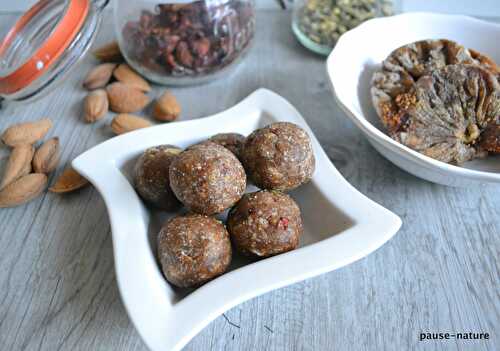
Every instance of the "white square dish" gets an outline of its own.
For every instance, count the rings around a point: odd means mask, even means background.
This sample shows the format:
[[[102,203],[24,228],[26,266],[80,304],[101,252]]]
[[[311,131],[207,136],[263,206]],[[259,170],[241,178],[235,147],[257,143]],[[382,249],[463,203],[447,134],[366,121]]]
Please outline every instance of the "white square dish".
[[[438,161],[417,152],[395,141],[386,134],[372,105],[370,90],[372,74],[385,58],[396,48],[415,41],[427,39],[450,39],[468,48],[474,49],[489,56],[500,64],[500,48],[494,39],[500,37],[500,25],[465,16],[424,13],[408,13],[395,16],[370,20],[343,35],[339,40],[327,61],[327,69],[334,95],[340,106],[371,143],[382,155],[401,168],[414,175],[433,182],[453,186],[468,186],[483,182],[500,182],[500,156],[491,155],[483,159],[477,159],[458,166]]]
[[[334,167],[309,128],[296,109],[280,96],[267,90],[260,89],[234,107],[211,117],[147,128],[116,137],[93,148],[73,161],[73,167],[92,182],[102,195],[109,214],[112,230],[116,275],[123,302],[132,321],[149,348],[154,351],[179,350],[208,323],[228,309],[259,294],[344,266],[369,254],[387,241],[399,230],[401,223],[399,217],[364,196],[351,186]],[[316,170],[312,181],[291,194],[301,207],[305,230],[298,250],[258,261],[249,261],[235,256],[229,272],[193,291],[184,291],[173,288],[165,280],[155,258],[155,237],[162,223],[162,217],[147,210],[129,182],[131,165],[145,148],[166,143],[185,147],[221,132],[236,132],[247,135],[255,129],[276,121],[288,121],[299,125],[307,131],[311,137],[316,159]]]

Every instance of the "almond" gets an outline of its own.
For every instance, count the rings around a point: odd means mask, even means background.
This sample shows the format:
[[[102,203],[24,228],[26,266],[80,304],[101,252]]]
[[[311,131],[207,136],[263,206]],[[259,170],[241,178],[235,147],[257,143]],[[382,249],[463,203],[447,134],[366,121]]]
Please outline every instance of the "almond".
[[[157,120],[162,121],[173,121],[177,119],[181,112],[181,108],[176,98],[170,92],[166,91],[157,99],[154,105],[153,110],[153,115]]]
[[[29,144],[23,144],[15,147],[12,151],[10,155],[7,163],[2,181],[0,184],[0,189],[1,189],[20,178],[30,173],[31,171],[31,164],[33,157],[35,151],[33,146]]]
[[[5,130],[2,136],[2,141],[7,145],[14,147],[18,145],[27,144],[33,144],[44,137],[52,126],[52,122],[48,119],[42,119],[35,122],[28,122],[24,123],[16,124],[10,127]]]
[[[138,89],[120,82],[116,82],[111,84],[107,88],[107,90],[110,108],[112,111],[120,113],[126,113],[135,112],[140,110],[144,108],[149,102],[149,98],[143,92]]]
[[[35,173],[42,173],[47,174],[51,172],[56,168],[59,161],[60,155],[60,149],[59,138],[55,137],[46,141],[36,151],[33,158],[32,166]]]
[[[121,64],[114,70],[113,75],[117,80],[121,82],[134,87],[144,92],[148,92],[151,91],[151,87],[147,81],[136,72],[127,64],[123,63],[125,64]]]
[[[49,188],[49,191],[56,193],[65,193],[73,191],[81,188],[89,184],[89,182],[71,167],[67,167],[63,172],[58,178],[53,186]]]
[[[105,62],[119,62],[123,61],[123,57],[120,50],[118,43],[114,41],[100,47],[93,52],[94,56],[99,60]]]
[[[91,92],[87,95],[84,101],[84,120],[89,123],[93,123],[99,120],[107,114],[109,108],[109,104],[107,92],[103,89],[99,89]]]
[[[30,201],[41,194],[47,185],[47,177],[45,174],[33,173],[24,176],[11,183],[0,191],[0,208],[13,207],[23,204]]]
[[[134,130],[148,127],[152,126],[152,123],[145,119],[134,115],[128,114],[120,114],[114,118],[111,124],[111,128],[115,134],[120,135],[118,134],[123,134]]]
[[[83,87],[87,89],[87,90],[91,90],[105,87],[108,83],[112,76],[113,72],[116,67],[116,63],[105,63],[97,66],[90,71],[87,75],[83,83]]]

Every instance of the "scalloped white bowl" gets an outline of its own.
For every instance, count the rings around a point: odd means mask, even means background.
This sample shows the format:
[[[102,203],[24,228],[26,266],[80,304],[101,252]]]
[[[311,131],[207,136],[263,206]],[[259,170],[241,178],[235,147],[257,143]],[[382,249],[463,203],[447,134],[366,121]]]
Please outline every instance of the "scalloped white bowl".
[[[228,309],[259,294],[344,266],[371,253],[392,237],[401,226],[400,218],[367,198],[352,187],[334,167],[300,114],[281,96],[261,88],[236,106],[211,117],[147,128],[116,137],[97,146],[73,160],[73,167],[92,182],[104,199],[111,222],[117,283],[127,312],[146,344],[154,351],[179,350],[208,323]],[[149,147],[167,143],[185,147],[220,132],[237,132],[247,135],[255,129],[276,121],[288,121],[298,124],[308,132],[312,139],[317,165],[313,180],[291,194],[302,209],[305,231],[297,250],[270,258],[251,262],[235,255],[229,272],[193,291],[185,291],[172,288],[163,277],[155,257],[155,238],[165,216],[147,210],[130,184],[131,167],[140,153]]]
[[[469,186],[482,182],[500,183],[500,156],[493,156],[468,162],[461,166],[457,166],[441,162],[421,154],[397,142],[386,135],[373,108],[370,93],[370,83],[373,72],[394,49],[411,42],[426,39],[451,39],[469,48],[475,49],[492,57],[496,62],[500,64],[500,47],[496,38],[500,38],[500,25],[465,16],[427,13],[409,13],[370,20],[341,36],[327,61],[327,69],[334,97],[346,114],[364,134],[372,145],[385,157],[404,170],[423,179],[449,186]]]

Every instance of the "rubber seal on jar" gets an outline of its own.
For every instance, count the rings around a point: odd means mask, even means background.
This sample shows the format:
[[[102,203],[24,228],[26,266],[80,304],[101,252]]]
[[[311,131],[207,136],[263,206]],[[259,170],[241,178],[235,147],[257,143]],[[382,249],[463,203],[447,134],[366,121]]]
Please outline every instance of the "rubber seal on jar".
[[[80,31],[89,11],[90,5],[90,0],[69,0],[66,11],[62,18],[49,36],[40,47],[35,50],[34,54],[30,57],[19,67],[9,74],[0,77],[0,94],[9,94],[14,93],[26,87],[46,72],[57,60],[65,51]],[[32,19],[44,9],[47,0],[38,2],[25,13],[22,16],[14,25],[0,44],[0,55],[3,55],[20,32],[29,24]]]

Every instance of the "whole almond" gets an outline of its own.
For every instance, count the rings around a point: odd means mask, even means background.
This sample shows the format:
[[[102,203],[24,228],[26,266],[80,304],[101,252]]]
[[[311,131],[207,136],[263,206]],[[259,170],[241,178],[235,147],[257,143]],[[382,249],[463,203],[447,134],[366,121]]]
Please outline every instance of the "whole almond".
[[[33,157],[35,151],[33,146],[29,144],[24,144],[15,147],[12,151],[10,155],[7,163],[2,181],[0,184],[0,189],[1,189],[20,178],[30,173],[31,171],[31,164]]]
[[[23,204],[30,201],[41,194],[46,187],[47,183],[47,177],[45,174],[33,173],[24,176],[11,183],[0,191],[0,208],[13,207]]]
[[[149,102],[149,98],[143,92],[138,89],[120,82],[116,82],[107,86],[106,88],[108,96],[110,108],[112,111],[120,113],[129,113],[138,111],[144,108]]]
[[[114,41],[100,47],[93,52],[94,56],[99,60],[105,62],[119,62],[123,61],[123,57],[118,44],[116,41]]]
[[[128,114],[118,114],[113,120],[111,124],[111,128],[115,134],[120,135],[118,134],[123,134],[134,130],[148,127],[152,126],[152,123],[145,119],[134,115]]]
[[[65,193],[73,191],[81,188],[89,184],[89,182],[71,167],[67,167],[63,172],[56,181],[53,186],[49,188],[49,191],[55,193]]]
[[[48,119],[43,119],[33,122],[29,122],[16,124],[10,127],[5,130],[2,136],[2,141],[7,145],[14,147],[18,145],[27,144],[33,144],[44,137],[52,126],[52,122]]]
[[[97,66],[90,71],[87,75],[83,83],[83,87],[89,90],[91,90],[105,87],[108,83],[111,78],[116,65],[115,63],[104,63]]]
[[[177,119],[181,112],[181,108],[176,98],[170,92],[166,91],[157,99],[154,105],[153,110],[153,114],[154,118],[160,121],[173,121]]]
[[[107,114],[109,108],[109,104],[107,92],[103,89],[99,89],[91,92],[87,95],[84,101],[84,120],[89,123],[93,123],[99,120]]]
[[[130,67],[128,64],[121,64],[114,70],[113,75],[116,79],[121,82],[134,87],[142,91],[147,92],[151,91],[151,87],[147,81]]]
[[[51,172],[56,168],[59,161],[60,155],[60,146],[58,137],[55,137],[48,140],[37,149],[34,155],[32,165],[35,173],[42,173],[47,174]]]

